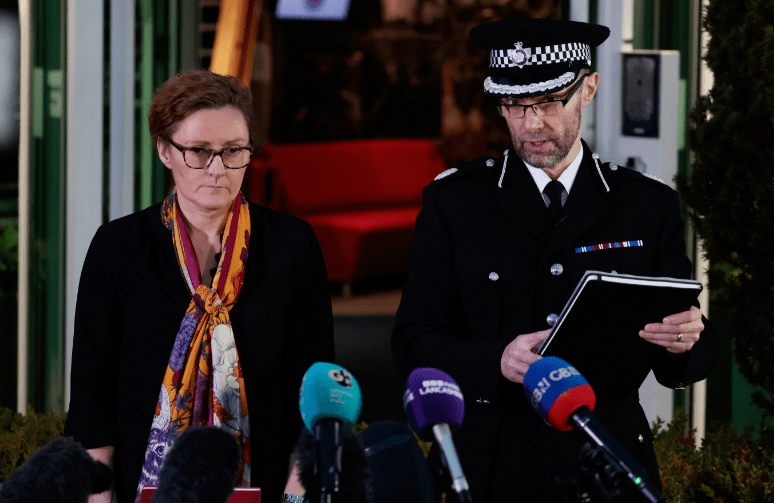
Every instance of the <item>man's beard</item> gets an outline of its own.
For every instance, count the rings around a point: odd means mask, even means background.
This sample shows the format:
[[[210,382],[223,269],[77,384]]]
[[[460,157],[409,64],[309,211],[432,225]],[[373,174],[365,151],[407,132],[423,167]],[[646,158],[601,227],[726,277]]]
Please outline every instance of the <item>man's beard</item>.
[[[525,145],[528,141],[512,138],[515,151],[520,158],[526,163],[537,168],[549,168],[555,166],[567,157],[574,144],[579,133],[581,116],[579,110],[566,110],[573,113],[572,122],[564,130],[560,136],[549,135],[540,137],[544,142],[542,151],[538,152],[526,152]]]

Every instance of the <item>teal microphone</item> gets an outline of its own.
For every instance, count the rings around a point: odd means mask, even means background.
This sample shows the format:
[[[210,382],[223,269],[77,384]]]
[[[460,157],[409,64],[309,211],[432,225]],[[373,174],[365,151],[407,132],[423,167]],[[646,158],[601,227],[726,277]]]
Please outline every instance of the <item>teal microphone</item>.
[[[340,440],[342,430],[347,431],[357,422],[362,406],[362,397],[359,384],[352,374],[341,366],[332,363],[316,362],[307,370],[302,380],[299,401],[299,406],[303,422],[308,430],[314,435],[317,446],[317,454],[314,469],[314,477],[320,481],[321,503],[330,503],[340,493],[339,480],[342,471],[341,462],[342,458],[341,453],[342,448]]]

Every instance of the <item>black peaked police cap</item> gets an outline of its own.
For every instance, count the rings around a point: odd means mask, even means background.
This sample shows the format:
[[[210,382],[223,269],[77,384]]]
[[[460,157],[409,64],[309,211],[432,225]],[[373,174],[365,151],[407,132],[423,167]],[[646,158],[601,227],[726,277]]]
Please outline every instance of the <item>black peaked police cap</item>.
[[[519,18],[491,22],[474,27],[470,32],[471,39],[480,46],[490,51],[490,64],[489,75],[484,82],[485,94],[497,97],[531,97],[558,92],[570,86],[576,79],[581,70],[590,67],[591,48],[598,46],[609,37],[610,31],[606,26],[564,20],[548,19]]]

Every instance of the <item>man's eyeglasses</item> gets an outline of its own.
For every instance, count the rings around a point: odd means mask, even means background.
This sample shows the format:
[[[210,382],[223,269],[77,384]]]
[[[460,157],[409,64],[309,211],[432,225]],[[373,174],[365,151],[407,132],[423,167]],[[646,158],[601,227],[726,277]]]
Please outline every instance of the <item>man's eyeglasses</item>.
[[[230,169],[242,169],[246,167],[249,162],[254,150],[254,147],[244,147],[232,146],[220,151],[216,151],[200,147],[185,147],[177,144],[169,138],[168,142],[183,154],[184,162],[189,168],[196,169],[203,169],[208,168],[215,156],[220,156],[224,167]]]
[[[580,88],[583,81],[588,74],[584,74],[574,86],[565,99],[540,102],[527,105],[523,105],[515,102],[518,98],[504,98],[498,105],[498,112],[503,116],[507,116],[510,118],[521,118],[525,117],[527,109],[532,109],[537,116],[548,116],[557,115],[563,112],[564,108],[579,88]]]

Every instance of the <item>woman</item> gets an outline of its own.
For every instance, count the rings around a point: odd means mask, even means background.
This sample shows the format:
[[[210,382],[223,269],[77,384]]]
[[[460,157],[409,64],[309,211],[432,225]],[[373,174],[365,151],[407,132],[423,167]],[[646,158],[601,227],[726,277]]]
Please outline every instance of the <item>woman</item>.
[[[70,406],[65,432],[79,441],[98,459],[112,464],[116,475],[114,490],[120,503],[136,501],[139,485],[153,485],[165,451],[180,432],[192,425],[217,425],[232,434],[243,448],[238,484],[262,487],[262,501],[279,501],[287,475],[288,459],[301,426],[297,393],[303,374],[314,361],[333,361],[333,326],[327,276],[319,245],[310,227],[302,221],[244,201],[239,191],[252,150],[253,111],[250,92],[235,79],[196,69],[167,81],[156,93],[149,111],[149,129],[161,160],[171,172],[175,186],[164,202],[102,226],[94,237],[83,267],[76,308]]]

